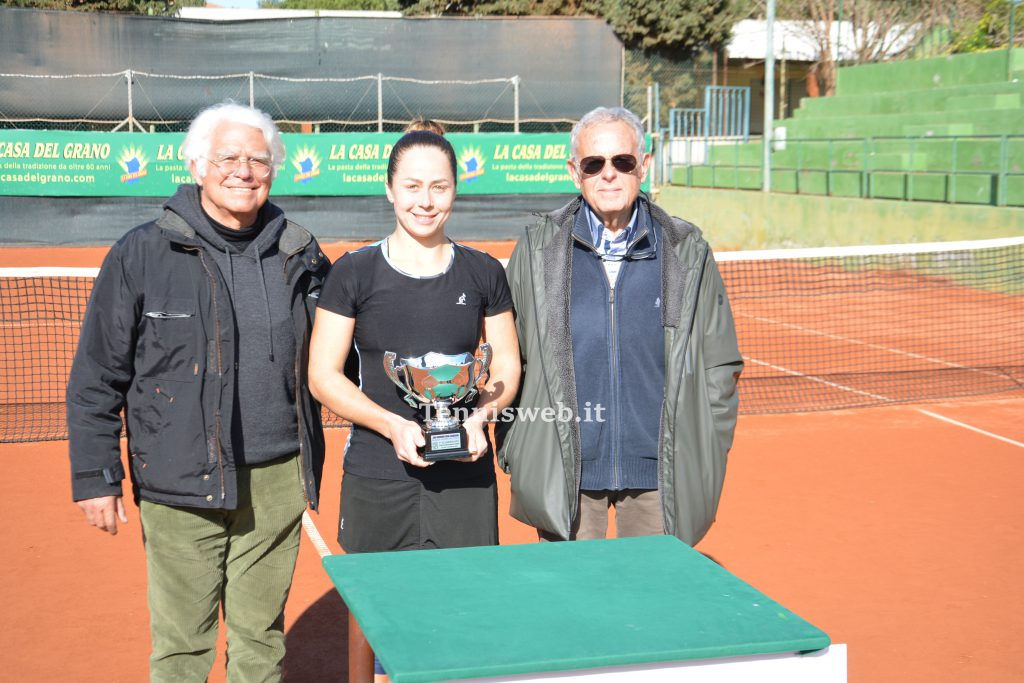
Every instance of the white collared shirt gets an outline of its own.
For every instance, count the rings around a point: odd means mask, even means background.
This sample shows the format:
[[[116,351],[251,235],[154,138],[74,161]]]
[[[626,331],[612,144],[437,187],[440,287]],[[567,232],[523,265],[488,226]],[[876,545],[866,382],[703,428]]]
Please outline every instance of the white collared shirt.
[[[629,222],[627,226],[616,233],[607,230],[593,211],[585,201],[583,205],[591,232],[592,239],[596,250],[601,257],[610,287],[614,289],[621,266],[629,244],[635,235],[639,207],[635,206]]]

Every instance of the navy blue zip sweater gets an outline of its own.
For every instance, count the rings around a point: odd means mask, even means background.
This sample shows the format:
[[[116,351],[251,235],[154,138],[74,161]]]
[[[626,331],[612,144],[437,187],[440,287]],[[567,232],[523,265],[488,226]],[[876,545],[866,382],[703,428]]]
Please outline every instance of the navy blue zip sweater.
[[[619,272],[614,290],[610,287],[601,258],[593,246],[590,230],[582,209],[576,216],[572,257],[571,338],[582,455],[581,490],[658,489],[658,444],[664,385],[664,339],[661,310],[662,281],[660,228],[640,205],[636,235]]]

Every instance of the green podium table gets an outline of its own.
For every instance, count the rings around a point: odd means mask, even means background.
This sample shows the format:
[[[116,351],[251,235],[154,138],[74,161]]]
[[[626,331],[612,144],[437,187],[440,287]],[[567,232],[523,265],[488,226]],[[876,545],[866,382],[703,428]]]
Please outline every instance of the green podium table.
[[[672,536],[439,550],[327,556],[324,566],[392,680],[397,683],[504,677],[499,680],[524,680],[553,672],[617,673],[667,670],[665,666],[777,660],[781,657],[806,660],[798,653],[829,650],[828,635]],[[845,648],[840,663],[832,662],[833,680],[845,680]],[[640,680],[637,674],[622,675],[623,680]],[[813,680],[824,682],[821,672]]]

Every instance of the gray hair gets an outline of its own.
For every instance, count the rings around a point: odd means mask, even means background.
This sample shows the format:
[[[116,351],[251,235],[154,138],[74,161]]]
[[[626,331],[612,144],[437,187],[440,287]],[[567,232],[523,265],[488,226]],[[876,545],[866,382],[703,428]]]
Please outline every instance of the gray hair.
[[[214,131],[221,123],[230,123],[253,127],[261,131],[271,155],[272,179],[285,161],[285,149],[280,132],[273,120],[263,111],[228,100],[209,107],[200,112],[192,122],[183,143],[184,156],[191,162],[195,162],[199,177],[205,177],[207,170],[207,155],[211,153],[212,137]]]
[[[584,130],[592,126],[620,122],[625,123],[633,129],[637,143],[636,151],[639,159],[643,158],[645,151],[645,132],[640,118],[630,110],[622,107],[598,107],[585,114],[575,125],[571,132],[570,147],[571,155],[574,160],[579,161],[578,154],[578,140]]]

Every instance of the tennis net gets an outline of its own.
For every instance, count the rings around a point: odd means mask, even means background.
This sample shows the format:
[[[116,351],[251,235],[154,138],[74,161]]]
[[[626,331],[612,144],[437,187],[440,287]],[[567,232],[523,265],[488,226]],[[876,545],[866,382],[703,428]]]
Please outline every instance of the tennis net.
[[[1024,237],[966,242],[725,253],[717,256],[732,304],[741,351],[747,363],[740,384],[741,413],[795,412],[934,400],[1022,390],[1024,382]]]
[[[747,414],[826,410],[1024,391],[1024,237],[970,242],[723,253],[715,255],[730,297],[746,367],[740,382],[740,411]],[[64,411],[65,387],[95,269],[0,269],[0,373],[0,442],[66,439]],[[335,415],[325,415],[329,427],[343,424]]]

